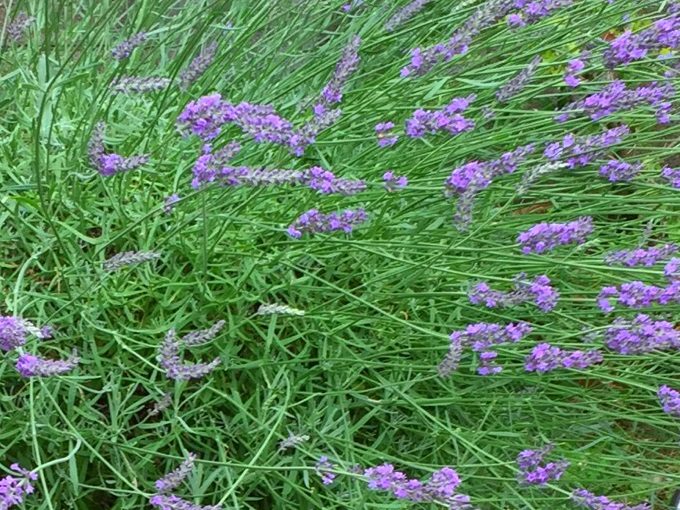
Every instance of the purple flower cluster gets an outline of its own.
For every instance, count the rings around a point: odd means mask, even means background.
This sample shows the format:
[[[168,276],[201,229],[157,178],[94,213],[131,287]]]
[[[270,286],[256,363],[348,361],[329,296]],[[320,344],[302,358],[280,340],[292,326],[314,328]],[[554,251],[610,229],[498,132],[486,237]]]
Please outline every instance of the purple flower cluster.
[[[18,505],[22,504],[26,495],[30,495],[34,492],[34,488],[31,482],[38,479],[38,474],[22,468],[19,464],[15,463],[9,466],[16,476],[8,475],[0,479],[0,509],[5,510]]]
[[[163,342],[160,347],[158,356],[157,358],[167,377],[174,380],[183,380],[198,379],[202,378],[211,372],[222,363],[219,357],[214,358],[210,363],[204,363],[188,364],[181,361],[180,353],[181,347],[183,342],[178,338],[174,329],[170,329],[167,333]]]
[[[214,42],[211,42],[201,50],[199,54],[188,64],[186,68],[181,71],[179,75],[179,86],[180,90],[186,91],[193,83],[201,77],[212,63],[215,57],[218,45]]]
[[[525,302],[531,301],[535,303],[542,312],[550,312],[556,305],[559,298],[559,293],[555,288],[550,285],[550,279],[545,275],[541,275],[528,282],[525,273],[521,273],[516,276],[513,290],[508,292],[499,291],[491,289],[487,282],[479,282],[472,288],[468,295],[470,302],[476,305],[483,304],[488,308],[507,307],[513,307]]]
[[[597,300],[598,307],[607,314],[615,309],[611,299],[616,299],[619,304],[631,308],[637,309],[649,307],[655,304],[668,305],[666,304],[680,303],[680,280],[671,280],[670,284],[664,287],[660,287],[646,284],[637,280],[622,284],[618,288],[615,286],[607,286],[603,287],[598,295]]]
[[[417,109],[406,122],[406,133],[409,137],[416,138],[420,138],[427,134],[433,134],[443,130],[453,135],[457,135],[463,132],[473,130],[475,122],[461,115],[477,97],[473,94],[466,97],[456,97],[447,105],[441,110],[431,110]]]
[[[320,456],[318,460],[315,465],[315,470],[316,474],[320,477],[324,485],[328,485],[332,484],[336,477],[336,474],[331,471],[336,467],[329,460],[327,456]]]
[[[135,48],[140,45],[147,40],[147,34],[143,32],[138,32],[140,33],[135,34],[128,39],[122,42],[115,47],[111,52],[114,59],[119,60],[117,61],[123,60],[129,57],[134,49]]]
[[[672,349],[680,349],[680,331],[676,330],[673,323],[662,320],[654,320],[646,314],[637,314],[633,321],[620,317],[616,318],[606,330],[604,336],[605,345],[610,349],[620,354],[626,355],[635,354],[641,354]]]
[[[581,137],[569,133],[564,136],[561,142],[554,142],[547,145],[543,155],[550,161],[556,161],[566,159],[567,166],[572,169],[578,167],[584,166],[599,158],[603,153],[603,149],[619,143],[630,131],[627,125],[623,125],[607,130],[599,134]]]
[[[417,479],[410,479],[402,472],[396,471],[393,465],[388,463],[365,469],[364,473],[369,489],[390,492],[396,498],[413,502],[437,502],[445,504],[452,510],[471,509],[469,496],[455,493],[461,482],[460,478],[455,470],[449,467],[444,467],[434,472],[429,480],[424,483]]]
[[[533,144],[520,146],[513,150],[502,154],[499,159],[488,161],[473,161],[454,169],[444,184],[446,197],[458,195],[454,224],[461,230],[466,230],[472,221],[474,203],[478,193],[489,186],[496,177],[515,172],[518,167],[535,149]]]
[[[509,26],[514,28],[523,26],[530,23],[534,23],[545,17],[551,15],[555,10],[572,5],[573,0],[515,0],[514,5],[519,11],[510,15],[507,21]]]
[[[662,169],[661,174],[662,178],[668,182],[672,187],[680,189],[680,168],[676,169],[666,166]]]
[[[541,486],[545,485],[549,482],[559,480],[566,470],[570,463],[564,459],[554,462],[544,462],[545,457],[554,449],[554,445],[549,444],[538,450],[524,450],[518,454],[516,461],[520,472],[518,477],[521,483],[529,485],[537,485]]]
[[[616,251],[606,255],[605,262],[609,265],[621,264],[628,267],[632,267],[642,265],[647,266],[651,266],[670,257],[678,251],[678,246],[672,243],[658,246],[653,246],[646,248],[638,248],[630,250],[624,250]]]
[[[542,60],[540,56],[535,56],[529,64],[529,65],[512,78],[498,90],[496,92],[496,97],[499,102],[506,103],[526,88],[527,84],[531,81],[538,67]]]
[[[388,32],[392,32],[398,27],[406,22],[421,10],[423,9],[426,4],[430,2],[430,0],[412,0],[412,1],[402,8],[401,8],[394,13],[385,24],[385,30]]]
[[[384,186],[386,190],[391,192],[400,190],[404,188],[408,185],[408,180],[406,176],[397,176],[393,171],[389,170],[383,174]]]
[[[664,412],[680,419],[680,392],[666,385],[662,385],[659,389],[657,394],[661,404],[662,404]]]
[[[125,267],[136,265],[146,262],[158,259],[161,255],[160,253],[151,251],[128,251],[115,254],[104,261],[103,266],[104,271],[110,272],[114,272]]]
[[[597,496],[590,492],[584,489],[577,489],[572,494],[571,498],[574,503],[579,506],[584,507],[590,510],[652,510],[652,507],[647,503],[643,503],[638,505],[630,506],[623,503],[614,502],[605,496]]]
[[[586,61],[589,56],[589,52],[582,52],[579,57],[568,61],[566,71],[564,77],[564,81],[567,86],[573,88],[577,87],[581,83],[580,76],[585,68],[586,66]]]
[[[582,244],[593,231],[592,217],[582,217],[577,220],[566,223],[543,223],[537,224],[526,231],[520,233],[517,238],[517,242],[521,245],[523,254],[538,253],[554,250],[557,246],[569,244]]]
[[[598,350],[582,351],[565,351],[555,346],[546,343],[542,343],[535,346],[530,354],[525,358],[525,370],[529,372],[536,372],[545,373],[560,368],[566,368],[583,369],[597,363],[601,363],[603,359],[602,353]]]
[[[144,155],[129,157],[124,157],[115,153],[106,153],[104,143],[105,124],[100,121],[94,128],[88,147],[88,153],[90,164],[103,176],[110,176],[135,169],[145,164],[149,161],[149,157]]]
[[[163,77],[144,77],[128,76],[126,77],[121,77],[112,82],[111,87],[112,91],[116,93],[133,94],[140,94],[163,90],[171,83],[170,79]]]
[[[398,140],[398,136],[390,132],[394,127],[394,122],[383,122],[376,124],[375,129],[376,134],[378,143],[378,146],[382,148],[391,146],[395,144]]]
[[[53,360],[44,358],[26,353],[20,355],[16,363],[16,370],[24,377],[49,377],[63,374],[72,371],[78,364],[80,360],[75,351],[65,360]]]
[[[194,467],[194,463],[196,458],[195,454],[189,453],[187,457],[177,469],[167,474],[155,482],[155,487],[158,492],[150,497],[149,502],[153,507],[159,507],[159,510],[220,510],[223,508],[219,505],[209,506],[203,506],[194,504],[171,493],[190,475]]]
[[[31,322],[15,316],[0,316],[0,350],[7,352],[25,344],[27,335],[32,335],[40,339],[50,338],[52,335],[52,328],[48,326],[38,328]]]
[[[221,128],[227,121],[227,108],[230,104],[223,101],[219,93],[204,96],[195,101],[189,102],[177,118],[177,123],[180,133],[184,136],[191,134],[195,135],[205,141],[212,140],[220,134]]]
[[[171,492],[179,486],[191,473],[194,467],[196,456],[194,453],[189,453],[186,459],[181,463],[179,467],[156,481],[154,486],[159,493],[167,493]]]
[[[610,160],[601,166],[599,172],[600,176],[607,178],[611,182],[631,181],[635,176],[639,174],[643,167],[641,163],[632,164],[627,162],[616,160]]]
[[[232,141],[214,153],[211,144],[204,144],[202,155],[197,158],[193,168],[193,173],[194,177],[191,184],[194,189],[198,189],[201,185],[213,182],[221,176],[223,167],[226,167],[230,160],[236,156],[241,149],[241,145],[237,142]]]
[[[617,79],[598,92],[588,96],[581,100],[573,102],[564,107],[562,113],[555,117],[555,121],[562,122],[567,120],[578,112],[587,115],[593,120],[597,120],[621,111],[629,110],[641,105],[648,105],[655,108],[658,122],[664,124],[670,122],[670,111],[673,104],[669,101],[676,95],[673,85],[667,82],[660,85],[655,82],[629,90],[624,81]]]
[[[462,352],[465,347],[470,346],[474,352],[480,352],[480,365],[477,370],[479,375],[489,375],[496,374],[502,371],[502,367],[495,363],[496,353],[491,350],[493,346],[508,343],[516,343],[530,333],[532,329],[529,324],[521,322],[519,323],[511,323],[505,326],[493,323],[477,323],[468,325],[465,330],[452,332],[449,338],[450,342],[449,351],[438,367],[438,372],[441,377],[447,377],[458,368]]]
[[[626,65],[638,60],[644,59],[650,51],[657,51],[668,47],[674,49],[680,48],[680,17],[675,12],[671,16],[657,20],[652,26],[638,33],[632,33],[629,29],[611,42],[609,47],[604,52],[603,57],[606,65],[611,68],[621,64]]]
[[[320,105],[324,107],[341,102],[344,88],[351,75],[358,69],[360,59],[358,52],[361,41],[360,36],[353,36],[347,46],[346,46],[340,59],[337,63],[332,77],[323,89],[319,101],[316,106]]]
[[[668,261],[668,262],[664,267],[664,276],[672,282],[680,278],[680,258],[675,257]]]
[[[177,203],[180,201],[180,196],[177,194],[172,194],[164,198],[164,205],[163,210],[165,214],[171,214],[175,208]]]
[[[28,15],[25,11],[19,11],[11,23],[7,24],[6,33],[8,38],[16,43],[20,43],[22,40],[28,28],[35,22],[36,18]]]
[[[338,213],[334,212],[326,214],[316,209],[312,209],[299,216],[297,220],[287,228],[287,234],[294,238],[301,238],[303,233],[326,233],[336,231],[343,231],[350,234],[356,226],[366,221],[367,217],[366,213],[364,209],[346,210]]]

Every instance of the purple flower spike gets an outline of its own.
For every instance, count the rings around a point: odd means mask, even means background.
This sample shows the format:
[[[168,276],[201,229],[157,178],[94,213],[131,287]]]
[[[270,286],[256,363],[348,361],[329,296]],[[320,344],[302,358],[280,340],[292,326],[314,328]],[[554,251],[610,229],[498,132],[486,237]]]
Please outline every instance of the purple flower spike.
[[[517,457],[517,464],[520,471],[519,476],[519,482],[528,485],[534,485],[543,486],[550,482],[559,480],[569,466],[569,462],[564,459],[554,462],[544,463],[544,458],[554,449],[553,445],[549,444],[539,450],[523,450]]]
[[[642,163],[631,164],[623,161],[615,160],[611,160],[600,167],[599,173],[601,176],[606,178],[611,182],[631,181],[635,176],[639,174],[642,169]]]
[[[129,57],[134,49],[135,48],[140,45],[147,40],[147,34],[143,32],[135,34],[128,39],[124,41],[119,44],[112,50],[112,54],[113,58],[119,61],[123,60]]]
[[[65,360],[53,360],[44,358],[26,353],[21,355],[17,361],[16,366],[17,371],[24,377],[49,377],[63,374],[71,371],[78,365],[79,359],[75,351]]]
[[[676,330],[671,322],[660,320],[656,321],[646,314],[638,314],[632,321],[621,317],[616,318],[605,332],[604,339],[605,345],[610,349],[622,355],[632,355],[674,349],[680,349],[680,331]]]
[[[515,172],[520,164],[534,151],[534,144],[529,144],[524,146],[520,146],[511,151],[504,153],[500,158],[490,161],[473,161],[454,169],[444,184],[445,196],[450,197],[458,194],[454,223],[459,230],[464,231],[472,224],[474,203],[478,193],[489,186],[494,179],[502,175]]]
[[[223,102],[220,94],[216,93],[215,94],[204,96],[195,101],[189,102],[177,118],[177,122],[178,128],[183,135],[193,134],[205,141],[211,140],[219,135],[222,126],[226,123],[229,118],[231,104]]]
[[[398,140],[398,136],[390,133],[390,132],[394,127],[394,122],[384,122],[376,124],[375,129],[376,134],[378,142],[378,146],[382,148],[391,146],[395,144]]]
[[[580,76],[586,65],[586,61],[590,55],[588,51],[582,52],[579,58],[573,59],[568,62],[566,72],[564,76],[564,81],[566,85],[572,88],[576,87],[581,83]]]
[[[583,217],[568,223],[542,223],[535,225],[528,230],[518,234],[517,241],[521,245],[523,254],[537,253],[539,254],[555,249],[557,246],[571,244],[583,244],[586,240],[587,236],[593,232],[592,218],[588,217]]]
[[[21,43],[29,27],[35,22],[36,18],[27,14],[27,13],[21,10],[7,27],[6,32],[9,39],[16,43]]]
[[[671,259],[664,267],[664,276],[672,282],[676,281],[676,280],[680,279],[680,258],[675,257]]]
[[[506,103],[525,89],[527,85],[532,79],[538,67],[542,60],[540,56],[535,56],[526,68],[513,77],[496,92],[496,97],[499,102]]]
[[[614,310],[614,306],[612,303],[612,298],[617,298],[618,304],[631,308],[637,309],[649,307],[656,304],[666,305],[676,303],[680,303],[680,280],[671,279],[670,283],[665,287],[659,287],[652,285],[648,285],[640,281],[633,281],[625,283],[618,287],[607,286],[603,288],[598,296],[597,301],[598,305],[603,312],[608,313]]]
[[[473,129],[475,125],[474,121],[468,119],[461,115],[476,98],[474,94],[464,97],[456,97],[446,106],[441,110],[429,110],[419,109],[415,111],[405,124],[405,131],[408,136],[414,138],[421,138],[426,134],[434,134],[440,131],[445,131],[454,136]]]
[[[160,493],[170,493],[180,485],[191,473],[194,467],[194,462],[197,456],[193,453],[189,453],[186,459],[182,462],[178,468],[159,479],[155,482],[156,490]]]
[[[177,194],[173,194],[168,196],[164,200],[164,205],[163,210],[165,214],[171,214],[174,209],[176,205],[180,200],[180,196]]]
[[[143,77],[129,76],[127,77],[121,77],[111,83],[111,88],[114,93],[133,94],[141,94],[163,90],[167,88],[171,81],[170,79],[162,77]]]
[[[590,510],[652,510],[652,506],[647,503],[643,503],[632,507],[622,503],[615,502],[604,496],[596,496],[592,493],[584,489],[578,489],[573,491],[571,498],[574,503],[578,506],[584,507]]]
[[[468,295],[470,302],[477,305],[482,304],[489,308],[504,307],[511,307],[516,306],[528,301],[534,302],[542,312],[549,312],[555,307],[559,298],[559,292],[550,285],[550,279],[545,275],[541,275],[537,277],[532,281],[526,281],[526,274],[521,273],[515,276],[514,290],[509,292],[504,292],[492,290],[486,282],[481,282],[475,285]]]
[[[385,29],[387,32],[391,32],[406,22],[421,10],[431,0],[412,0],[410,3],[395,12],[385,24]]]
[[[221,364],[220,358],[216,358],[212,361],[208,363],[202,363],[190,364],[182,363],[180,355],[181,342],[177,337],[175,331],[171,329],[166,335],[164,340],[159,350],[159,354],[157,358],[167,377],[174,380],[183,380],[198,379],[202,378],[211,372]]]
[[[558,161],[565,160],[569,168],[575,168],[587,165],[602,156],[604,149],[621,142],[625,136],[629,134],[630,130],[625,124],[621,126],[607,130],[597,135],[593,135],[582,137],[577,137],[570,133],[564,136],[562,142],[554,142],[547,145],[543,155],[549,160],[554,162]]]
[[[33,493],[34,488],[31,482],[38,479],[38,474],[34,472],[29,471],[14,462],[10,467],[16,476],[8,475],[0,479],[0,509],[4,510],[15,506],[21,505],[24,501],[24,497]]]
[[[406,176],[398,176],[394,174],[395,173],[390,170],[383,174],[384,186],[386,190],[391,192],[400,190],[405,188],[408,184],[408,180]]]
[[[333,75],[322,91],[319,105],[327,106],[341,102],[344,88],[351,75],[357,70],[360,60],[358,51],[361,41],[360,36],[353,36],[347,46],[344,50],[341,58],[337,64]]]
[[[328,485],[332,484],[336,477],[336,474],[331,471],[335,469],[335,465],[330,462],[327,456],[320,456],[315,466],[315,471],[322,481],[323,485]]]
[[[623,250],[613,252],[605,256],[605,263],[609,265],[619,264],[624,266],[631,267],[642,265],[647,266],[651,266],[670,257],[678,251],[678,246],[673,243],[645,248],[638,248],[630,250]]]
[[[680,189],[680,168],[676,169],[667,166],[662,169],[661,174],[662,178],[668,182],[671,186],[675,188]]]
[[[155,507],[158,507],[158,510],[222,510],[222,507],[218,505],[214,505],[206,506],[198,505],[174,495],[156,494],[149,499],[149,504]]]
[[[102,121],[95,125],[88,147],[88,154],[90,163],[102,176],[109,177],[124,172],[133,170],[149,162],[149,157],[145,155],[126,157],[113,153],[107,153],[104,144],[105,125]]]
[[[440,377],[447,377],[458,367],[463,349],[469,346],[474,351],[480,353],[480,375],[488,375],[499,372],[503,369],[495,363],[496,353],[490,351],[494,346],[506,343],[515,343],[521,340],[532,331],[532,327],[526,323],[511,323],[504,326],[493,323],[476,323],[467,326],[465,330],[452,332],[450,336],[450,346],[449,351],[439,366],[438,370]]]
[[[573,102],[564,107],[561,114],[556,117],[557,122],[562,122],[574,115],[580,113],[587,115],[593,120],[597,120],[621,111],[629,110],[641,105],[648,105],[655,108],[658,122],[664,124],[670,121],[671,100],[675,95],[675,88],[669,83],[660,84],[654,83],[632,89],[628,89],[624,81],[618,80],[611,83],[597,93],[590,95],[579,101]]]
[[[662,385],[658,391],[658,397],[663,407],[664,412],[680,419],[680,392],[666,385]]]
[[[534,347],[530,355],[525,358],[525,370],[529,372],[536,372],[545,373],[560,368],[566,368],[583,369],[603,361],[603,357],[601,352],[597,350],[585,351],[564,351],[557,347],[546,343],[541,343]]]
[[[657,20],[652,26],[638,33],[632,33],[629,29],[612,41],[603,55],[607,67],[613,68],[619,65],[626,65],[645,58],[651,52],[656,52],[664,48],[677,49],[680,45],[680,18],[677,12],[672,12],[671,16]]]
[[[350,234],[356,226],[367,221],[367,217],[365,209],[347,210],[337,213],[322,213],[316,209],[312,209],[302,214],[293,224],[288,227],[287,231],[290,236],[296,238],[300,238],[304,232],[313,233],[327,233],[335,231],[343,231]]]
[[[204,74],[207,69],[212,63],[215,57],[217,49],[217,44],[212,42],[200,51],[200,52],[188,65],[188,66],[179,73],[179,88],[184,91],[188,90],[188,88]]]

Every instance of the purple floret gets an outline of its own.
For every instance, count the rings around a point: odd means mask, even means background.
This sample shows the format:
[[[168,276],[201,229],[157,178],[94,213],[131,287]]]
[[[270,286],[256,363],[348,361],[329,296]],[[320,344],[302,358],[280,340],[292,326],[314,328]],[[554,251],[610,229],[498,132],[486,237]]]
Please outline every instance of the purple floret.
[[[592,218],[588,217],[583,217],[568,223],[540,223],[521,233],[517,236],[517,242],[522,246],[522,253],[526,254],[533,253],[543,253],[552,250],[561,245],[572,244],[581,244],[585,242],[587,237],[593,232]]]

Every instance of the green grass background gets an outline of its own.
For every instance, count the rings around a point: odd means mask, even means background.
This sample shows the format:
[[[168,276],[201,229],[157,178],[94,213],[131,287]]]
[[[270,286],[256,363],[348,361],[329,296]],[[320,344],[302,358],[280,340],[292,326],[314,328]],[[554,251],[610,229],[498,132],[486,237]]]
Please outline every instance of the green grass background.
[[[680,483],[679,422],[662,412],[655,395],[658,385],[678,383],[678,352],[625,357],[608,352],[603,364],[582,372],[563,370],[543,375],[524,373],[523,358],[537,342],[547,341],[564,348],[580,348],[583,331],[602,331],[611,320],[593,302],[601,286],[635,279],[661,284],[661,268],[610,268],[602,262],[606,251],[635,246],[651,220],[655,242],[680,241],[680,194],[658,178],[661,165],[677,161],[678,124],[657,127],[652,110],[640,108],[595,123],[583,118],[556,125],[554,109],[619,77],[631,83],[660,79],[669,64],[648,60],[612,72],[601,68],[602,34],[623,30],[625,13],[638,30],[661,16],[664,2],[582,0],[539,23],[512,32],[502,22],[483,32],[465,55],[417,80],[399,79],[410,48],[444,41],[482,2],[434,0],[406,25],[389,34],[382,26],[399,5],[375,0],[346,15],[337,1],[4,0],[2,24],[22,9],[38,18],[22,45],[6,41],[0,57],[0,311],[56,326],[55,340],[29,343],[28,351],[63,358],[76,346],[82,357],[81,367],[65,377],[21,380],[8,353],[0,364],[0,462],[41,469],[37,492],[25,503],[25,509],[144,509],[155,479],[176,466],[189,450],[200,457],[196,473],[181,494],[197,502],[235,509],[398,509],[406,504],[368,490],[356,475],[340,475],[335,485],[323,488],[313,471],[314,460],[326,453],[342,470],[386,462],[422,480],[443,464],[456,468],[464,480],[461,488],[482,509],[569,509],[569,491],[578,486],[634,503],[647,499],[662,510]],[[301,169],[318,164],[343,177],[367,179],[370,190],[352,197],[321,196],[304,189],[190,189],[191,168],[201,148],[197,138],[181,139],[174,121],[187,102],[216,90],[233,102],[269,103],[300,125],[353,33],[362,36],[361,65],[344,94],[340,122],[320,135],[303,158],[292,158],[285,149],[246,141],[235,127],[226,131],[215,145],[240,137],[244,146],[236,161],[246,165]],[[540,161],[540,150],[515,174],[501,177],[479,196],[471,231],[461,234],[451,224],[455,201],[444,199],[441,185],[453,168],[473,159],[492,159],[521,144],[550,142],[569,131],[587,135],[625,121],[633,132],[614,152],[618,158],[644,161],[644,172],[630,184],[610,184],[597,176],[597,164],[544,177],[521,199],[514,192],[523,172]],[[447,350],[449,333],[475,321],[503,322],[531,321],[535,331],[520,344],[498,349],[505,371],[496,377],[477,377],[474,359],[466,353],[460,370],[447,380],[438,379],[435,368]],[[402,139],[393,149],[378,149],[372,128],[378,121],[393,120],[400,126],[416,107],[436,108],[470,92],[479,96],[469,111],[479,126],[465,135]],[[194,355],[196,360],[222,356],[224,365],[202,381],[175,384],[165,379],[154,357],[167,329],[202,329],[220,318],[228,321],[222,335]],[[505,289],[519,271],[550,276],[563,296],[554,313],[542,314],[529,305],[508,311],[470,306],[466,286],[482,277]],[[539,256],[522,256],[514,241],[517,233],[540,221],[568,221],[592,214],[597,229],[586,244]],[[210,40],[220,43],[215,63],[185,94],[175,87],[145,96],[111,95],[109,84],[123,74],[174,77]],[[311,206],[327,212],[357,205],[367,208],[371,221],[349,237],[339,234],[290,239],[284,228]],[[561,481],[543,490],[521,488],[516,482],[515,455],[549,440],[573,464]],[[107,121],[107,144],[121,154],[150,153],[151,163],[138,171],[103,179],[87,164],[87,143],[95,123]],[[495,104],[494,91],[539,53],[545,57],[535,80],[506,107]],[[100,269],[104,258],[126,250],[157,250],[163,254],[158,262],[108,275]],[[595,57],[580,89],[563,87],[564,65],[590,43]],[[110,58],[110,48],[140,29],[151,38],[120,65]],[[306,317],[254,317],[258,304],[274,302],[306,310]],[[412,184],[402,193],[385,193],[380,178],[387,168],[408,176]],[[310,440],[292,453],[278,453],[277,444],[290,431],[310,435]],[[167,391],[173,392],[173,405],[159,417],[147,418],[148,409]],[[172,216],[163,215],[163,198],[176,191],[183,197]],[[680,309],[677,305],[654,309],[673,318]],[[482,106],[494,108],[495,119],[482,121]]]

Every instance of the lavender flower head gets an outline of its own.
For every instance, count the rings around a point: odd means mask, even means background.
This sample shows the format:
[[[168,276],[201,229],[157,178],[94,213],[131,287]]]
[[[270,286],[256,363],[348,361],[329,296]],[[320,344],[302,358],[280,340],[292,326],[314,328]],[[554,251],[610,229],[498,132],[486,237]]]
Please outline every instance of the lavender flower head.
[[[680,189],[680,168],[676,169],[666,166],[661,170],[661,177],[670,184],[674,188]]]
[[[540,56],[536,56],[531,61],[528,66],[513,77],[496,92],[496,97],[499,102],[506,103],[526,88],[527,84],[532,80],[538,67],[542,60]]]
[[[593,120],[598,120],[620,111],[629,110],[641,105],[648,105],[654,107],[658,122],[664,124],[670,122],[670,112],[672,105],[670,101],[675,95],[675,88],[669,83],[660,84],[653,83],[632,89],[627,88],[626,83],[621,80],[616,80],[598,92],[588,96],[581,100],[570,103],[562,109],[562,113],[555,118],[559,122],[567,121],[573,115],[581,113],[587,115]]]
[[[9,39],[16,43],[20,43],[24,37],[28,28],[35,22],[36,18],[27,14],[27,13],[21,10],[7,27],[6,32]]]
[[[555,346],[546,343],[542,343],[535,346],[530,354],[525,358],[525,370],[529,372],[536,372],[545,373],[560,368],[568,368],[583,369],[603,361],[602,353],[598,350],[582,351],[565,351]]]
[[[34,488],[31,482],[38,479],[38,474],[23,468],[18,464],[14,463],[10,467],[16,476],[8,475],[0,479],[0,509],[4,510],[22,504],[26,495],[30,495],[34,492]]]
[[[584,507],[590,510],[652,510],[652,506],[647,503],[631,506],[621,503],[615,502],[604,496],[597,496],[590,492],[584,489],[578,489],[572,492],[571,500],[578,506]]]
[[[544,462],[545,457],[552,451],[554,447],[551,443],[538,450],[524,450],[517,455],[517,465],[520,472],[518,476],[521,484],[545,486],[548,482],[559,480],[569,466],[569,462],[564,459],[554,462]]]
[[[170,493],[180,485],[191,473],[194,467],[194,462],[197,456],[193,453],[189,453],[186,459],[182,462],[178,468],[159,479],[155,482],[155,488],[160,493]]]
[[[578,58],[570,60],[567,65],[566,72],[564,76],[564,81],[566,85],[572,88],[576,87],[581,83],[580,76],[586,66],[586,60],[589,56],[589,52],[582,52]]]
[[[164,213],[168,215],[172,213],[176,205],[180,200],[180,196],[177,194],[173,194],[168,196],[164,200],[164,204],[163,209]]]
[[[446,504],[450,509],[455,510],[471,509],[469,496],[455,493],[461,482],[459,475],[455,470],[449,467],[444,467],[434,472],[428,481],[424,483],[417,479],[410,479],[402,472],[396,471],[393,465],[385,463],[381,465],[365,469],[363,473],[369,489],[389,492],[397,499],[415,502],[436,502]]]
[[[398,140],[398,136],[390,133],[394,126],[394,122],[384,122],[376,124],[375,129],[376,134],[378,142],[378,146],[382,148],[391,146],[395,144]]]
[[[475,125],[474,121],[468,119],[461,115],[477,97],[473,94],[466,97],[456,97],[450,103],[440,110],[429,110],[419,109],[415,111],[405,124],[406,133],[409,137],[416,138],[420,138],[427,134],[434,134],[440,131],[445,131],[453,135],[457,135],[466,131],[472,130]]]
[[[309,435],[297,435],[289,431],[289,435],[284,439],[279,442],[278,452],[282,452],[291,448],[296,448],[310,439]]]
[[[629,134],[630,130],[627,125],[621,125],[598,134],[581,137],[577,137],[570,133],[566,134],[563,138],[561,142],[554,142],[547,145],[543,155],[549,160],[554,162],[566,159],[567,166],[571,169],[587,165],[602,155],[604,149],[621,142],[624,137]]]
[[[53,360],[44,358],[26,353],[20,355],[16,363],[16,370],[24,377],[49,377],[63,374],[72,371],[78,364],[80,360],[75,351],[65,360]]]
[[[383,174],[384,186],[386,190],[391,192],[400,190],[405,188],[408,184],[408,180],[406,176],[399,176],[395,175],[393,171],[389,170]]]
[[[540,223],[519,234],[516,241],[521,245],[523,254],[538,253],[538,254],[550,251],[561,245],[574,244],[581,244],[585,242],[588,235],[593,232],[592,217],[583,217],[568,223]]]
[[[95,127],[88,145],[88,153],[90,164],[103,176],[107,177],[115,175],[119,173],[133,170],[147,163],[150,158],[146,155],[142,155],[129,157],[125,157],[115,153],[107,153],[104,144],[105,123],[99,122]]]
[[[680,392],[666,385],[662,385],[658,391],[658,397],[663,407],[663,411],[668,414],[675,417],[680,418]]]
[[[167,88],[171,81],[170,79],[162,77],[144,77],[128,76],[126,77],[120,77],[111,83],[111,88],[114,93],[133,94],[141,94],[163,90]]]
[[[113,272],[120,270],[121,268],[139,264],[160,258],[161,254],[157,252],[145,251],[140,251],[136,252],[132,251],[117,253],[104,261],[103,266],[104,271]]]
[[[208,363],[198,363],[194,364],[182,363],[180,355],[181,342],[177,337],[175,331],[171,329],[166,335],[164,340],[160,347],[157,358],[167,377],[174,380],[183,380],[198,379],[202,378],[211,372],[221,364],[221,360],[217,357]]]
[[[221,128],[227,121],[230,117],[230,104],[222,101],[221,95],[218,93],[204,96],[195,101],[189,102],[177,118],[177,125],[178,129],[183,136],[190,134],[196,135],[204,141],[208,141],[216,137],[220,134]]]
[[[293,308],[287,305],[275,304],[261,304],[256,311],[255,315],[271,315],[278,314],[298,316],[304,316],[305,314],[304,310]]]
[[[140,33],[135,34],[128,39],[124,41],[119,44],[112,50],[112,54],[113,58],[119,61],[128,58],[136,47],[140,45],[147,40],[147,34],[143,32],[138,32]]]
[[[473,351],[480,353],[481,364],[477,371],[481,375],[488,375],[500,372],[503,368],[495,364],[496,353],[490,351],[494,346],[506,343],[517,343],[533,330],[529,324],[521,322],[504,325],[492,323],[477,323],[468,325],[466,329],[452,332],[449,338],[450,342],[449,352],[439,366],[438,370],[440,377],[448,377],[458,366],[463,349],[469,345]]]
[[[191,347],[205,344],[212,340],[216,337],[226,324],[226,320],[219,320],[207,329],[192,331],[181,338],[181,340],[186,346]]]
[[[526,281],[526,274],[521,273],[515,276],[514,290],[508,292],[504,292],[491,289],[487,282],[479,282],[472,288],[468,295],[470,302],[475,305],[484,304],[487,308],[506,307],[513,307],[529,301],[534,302],[542,312],[550,312],[556,305],[559,298],[559,292],[552,286],[549,278],[545,275],[541,275],[530,281]]]
[[[335,231],[342,231],[346,233],[351,233],[356,226],[367,221],[367,216],[364,209],[358,209],[354,210],[348,209],[338,213],[335,212],[326,214],[321,212],[316,209],[312,209],[302,214],[293,224],[288,227],[287,232],[292,238],[301,238],[303,233],[329,233]]]
[[[186,91],[195,81],[202,76],[213,61],[217,50],[217,43],[212,42],[200,51],[199,55],[195,57],[179,75],[179,87],[182,91]]]
[[[46,339],[52,337],[52,330],[51,326],[44,326],[41,328],[36,326],[30,321],[14,316],[0,316],[0,350],[5,351],[10,351],[26,343],[27,336],[31,335],[41,339]]]
[[[638,248],[630,250],[622,250],[613,252],[606,255],[605,259],[605,263],[609,265],[614,265],[619,264],[628,267],[643,265],[648,267],[668,258],[678,251],[678,245],[671,243],[663,245],[653,246],[646,248]]]
[[[358,53],[361,40],[359,36],[353,36],[344,50],[341,58],[337,64],[333,75],[322,91],[320,99],[318,104],[328,107],[327,106],[341,102],[344,87],[351,76],[358,68],[360,59]]]
[[[675,303],[680,303],[680,280],[671,280],[670,284],[665,287],[659,287],[652,285],[648,285],[640,281],[633,281],[622,284],[618,288],[614,286],[604,286],[597,297],[597,302],[598,306],[603,312],[608,313],[614,310],[612,299],[616,298],[618,304],[631,308],[639,309],[651,306],[655,304],[659,304],[663,305]]]
[[[212,505],[206,506],[198,505],[174,495],[156,494],[149,499],[149,504],[162,510],[222,510],[222,507],[218,505]]]
[[[385,30],[388,32],[392,32],[401,25],[405,23],[422,9],[431,0],[412,0],[412,1],[402,8],[401,8],[394,13],[385,24]]]
[[[323,485],[328,485],[332,484],[336,477],[336,474],[331,471],[335,469],[335,465],[330,462],[327,456],[320,456],[318,460],[315,465],[315,471],[322,481]]]
[[[661,320],[655,320],[647,314],[638,314],[631,320],[618,316],[606,330],[604,336],[605,345],[610,349],[622,355],[639,354],[672,349],[680,349],[680,331],[676,330],[673,323]]]
[[[607,178],[611,182],[627,182],[632,180],[635,176],[639,174],[643,167],[641,163],[637,163],[633,164],[617,160],[611,160],[601,166],[599,172],[600,176]]]
[[[637,33],[628,30],[613,40],[603,54],[605,65],[611,69],[619,65],[626,65],[645,58],[650,51],[658,51],[664,48],[677,49],[680,45],[680,19],[677,12],[672,12],[671,16],[657,20],[648,28]]]

